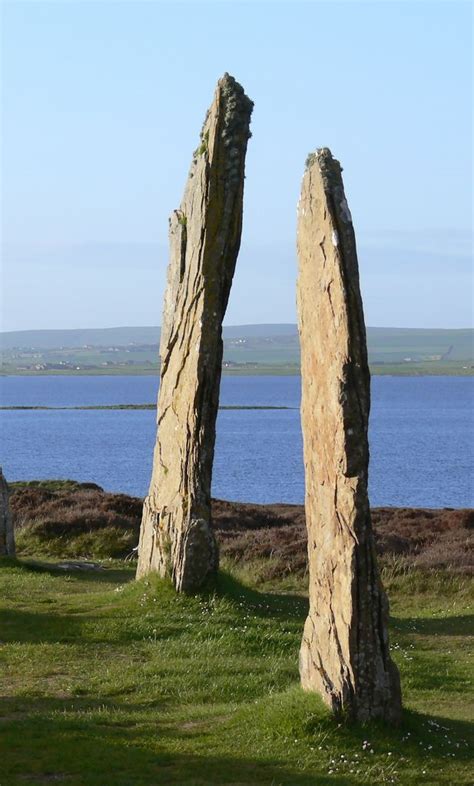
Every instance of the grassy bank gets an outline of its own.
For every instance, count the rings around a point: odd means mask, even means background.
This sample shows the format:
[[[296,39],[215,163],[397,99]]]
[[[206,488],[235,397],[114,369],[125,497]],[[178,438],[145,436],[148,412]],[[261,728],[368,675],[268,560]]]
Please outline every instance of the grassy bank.
[[[392,604],[392,651],[401,671],[405,705],[403,725],[398,729],[375,726],[355,728],[333,720],[317,696],[304,694],[298,686],[297,655],[306,608],[304,593],[288,595],[275,587],[251,586],[229,564],[213,592],[193,597],[177,596],[168,584],[155,578],[134,582],[132,566],[110,562],[102,572],[65,574],[51,567],[33,568],[22,562],[3,563],[0,571],[3,695],[1,724],[3,740],[1,786],[55,782],[85,786],[171,784],[298,785],[331,784],[470,784],[469,747],[471,707],[468,702],[469,678],[469,580],[440,573],[385,573]]]
[[[11,500],[17,527],[18,560],[0,560],[0,673],[2,677],[0,786],[20,786],[54,782],[79,786],[221,786],[292,786],[381,784],[470,785],[472,732],[472,577],[462,555],[468,548],[469,511],[374,511],[384,578],[391,602],[391,649],[401,672],[405,709],[400,729],[374,725],[358,728],[332,718],[318,696],[301,692],[298,676],[298,651],[307,607],[303,510],[298,506],[259,506],[215,501],[213,507],[223,566],[216,585],[193,597],[177,596],[169,584],[155,577],[134,582],[135,564],[109,556],[127,552],[136,541],[142,501],[125,495],[107,494],[97,486],[64,480],[13,484]],[[443,551],[451,551],[452,569],[437,569],[431,543],[423,534],[428,525]],[[102,569],[78,570],[61,560],[93,558]]]

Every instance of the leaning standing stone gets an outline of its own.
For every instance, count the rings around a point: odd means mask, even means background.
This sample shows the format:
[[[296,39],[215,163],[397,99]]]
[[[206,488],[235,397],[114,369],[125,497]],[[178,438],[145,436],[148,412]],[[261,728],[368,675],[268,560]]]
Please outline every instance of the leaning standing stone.
[[[217,546],[210,527],[210,493],[223,347],[222,340],[222,323],[228,300],[241,238],[245,158],[253,104],[236,81],[226,73],[218,83],[213,102],[204,122],[198,147],[195,151],[181,206],[170,218],[170,258],[161,333],[161,377],[158,404],[158,430],[149,495],[145,499],[140,536],[137,578],[155,570],[161,575],[171,577],[178,591],[195,591],[218,569]]]
[[[9,489],[1,468],[0,469],[0,556],[15,556],[15,548],[13,524],[9,503]]]
[[[368,424],[370,401],[370,379],[354,230],[344,191],[340,165],[327,149],[320,149],[308,158],[298,210],[298,240],[299,274],[297,290],[302,372],[302,421],[306,482],[306,514],[308,537],[310,607],[300,652],[300,672],[303,688],[319,693],[335,713],[345,711],[350,717],[363,722],[377,718],[397,722],[401,715],[401,698],[398,672],[390,657],[387,627],[388,605],[377,568],[367,488],[369,455],[368,442]]]

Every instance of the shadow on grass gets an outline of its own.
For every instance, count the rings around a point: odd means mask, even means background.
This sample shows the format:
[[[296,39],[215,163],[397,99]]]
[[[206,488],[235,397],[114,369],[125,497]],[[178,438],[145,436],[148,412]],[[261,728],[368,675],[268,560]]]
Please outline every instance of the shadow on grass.
[[[288,620],[304,622],[308,612],[308,599],[299,595],[282,593],[262,592],[244,585],[228,572],[220,571],[213,586],[213,590],[220,596],[235,602],[243,604],[257,616],[282,620]],[[211,588],[206,588],[205,594],[211,594]]]
[[[95,712],[99,714],[107,712],[126,712],[129,716],[126,722],[127,727],[137,725],[133,717],[133,713],[152,711],[156,713],[167,708],[168,700],[161,697],[159,701],[145,701],[138,703],[125,702],[118,700],[114,697],[104,696],[93,697],[89,695],[72,695],[68,698],[51,696],[13,696],[0,696],[0,723],[33,723],[35,718],[51,716],[55,713],[69,713],[69,721],[80,722],[83,715],[88,712]],[[106,725],[121,727],[125,723],[117,718],[116,721],[110,720]],[[95,721],[101,726],[101,720]],[[7,726],[0,726],[3,731]]]
[[[2,775],[7,784],[31,784],[51,781],[96,786],[112,783],[116,786],[145,786],[163,784],[181,786],[212,786],[237,783],[241,786],[315,786],[315,773],[303,772],[276,757],[258,755],[254,758],[208,752],[198,738],[204,736],[203,732],[174,726],[156,711],[147,718],[142,718],[146,707],[108,705],[100,700],[93,703],[85,701],[52,702],[42,699],[23,700],[0,720],[5,753],[2,757]],[[346,778],[318,776],[317,784],[348,784]],[[107,712],[122,709],[124,713],[132,713],[132,718],[101,715],[101,706]],[[134,709],[141,712],[137,720],[132,719]],[[197,743],[195,751],[189,750]]]
[[[463,760],[472,760],[472,746],[474,742],[474,722],[465,720],[455,720],[440,716],[417,712],[404,708],[403,713],[402,731],[406,734],[407,731],[423,736],[434,746],[429,755],[445,758],[447,748],[450,752],[456,751],[456,756]]]
[[[39,611],[31,612],[18,609],[0,609],[0,630],[3,643],[42,643],[77,644],[85,650],[98,644],[120,645],[151,640],[150,628],[143,625],[140,617],[136,617],[136,626],[127,624],[127,616],[119,618],[118,623],[109,629],[107,624],[110,618],[107,614],[100,616],[91,614],[89,608],[83,613],[79,610],[75,613],[67,614],[55,612],[51,613]],[[153,631],[153,641],[169,641],[183,635],[183,628],[174,624],[171,618],[169,626],[160,622],[158,631]],[[106,630],[110,630],[110,635],[103,635]],[[118,619],[112,617],[112,622]]]
[[[429,636],[435,635],[452,636],[472,636],[474,629],[474,615],[470,614],[462,615],[447,616],[442,618],[392,618],[393,626],[396,631],[407,634],[412,633]]]
[[[299,712],[292,719],[300,741],[299,753],[309,753],[316,739],[323,737],[326,741],[324,753],[314,752],[304,769],[285,757],[281,749],[272,756],[270,747],[258,745],[258,753],[251,755],[242,725],[242,716],[225,721],[216,730],[217,719],[208,718],[203,723],[187,724],[173,722],[167,714],[160,714],[163,707],[112,701],[103,698],[66,700],[21,697],[17,700],[1,698],[2,713],[0,720],[5,753],[2,757],[2,774],[8,784],[46,782],[47,778],[61,782],[95,786],[112,783],[116,786],[171,784],[182,786],[213,786],[237,783],[241,786],[310,786],[332,784],[344,785],[354,783],[349,774],[325,774],[328,755],[361,753],[363,741],[368,739],[379,760],[389,751],[396,757],[403,755],[410,769],[428,764],[432,769],[445,764],[447,755],[455,751],[456,761],[470,762],[469,738],[473,735],[473,724],[405,710],[401,728],[374,724],[363,726],[340,724],[318,705],[316,714],[310,712],[307,699],[299,703]],[[279,717],[272,714],[271,703],[266,708],[267,719],[260,714],[254,721],[256,738],[261,734],[260,723],[270,721],[278,738]],[[248,751],[240,757],[239,751]]]
[[[73,560],[68,558],[64,559],[57,563],[51,563],[25,559],[23,560],[16,560],[17,566],[33,572],[45,573],[54,577],[65,576],[73,577],[80,581],[99,584],[104,583],[113,583],[122,584],[132,581],[135,577],[135,572],[130,569],[110,568],[106,568],[95,570],[86,570],[74,568],[66,569],[57,566],[60,564],[70,562],[86,562],[86,560]]]
[[[474,738],[474,723],[469,721],[453,720],[441,716],[422,713],[404,708],[401,725],[397,727],[379,722],[362,725],[347,722],[339,725],[336,719],[327,716],[318,723],[313,722],[315,734],[326,739],[331,747],[338,741],[338,748],[347,754],[358,753],[360,763],[372,749],[378,756],[373,759],[381,764],[388,754],[396,766],[404,769],[406,778],[403,782],[416,783],[416,772],[421,773],[425,768],[433,775],[437,772],[443,772],[446,765],[465,765],[471,763]],[[450,776],[446,775],[440,780],[434,780],[429,783],[451,784]],[[367,781],[371,783],[394,782],[376,779]],[[365,754],[363,746],[367,745]]]
[[[122,602],[112,593],[99,612],[89,603],[74,602],[73,609],[58,608],[53,601],[47,611],[44,607],[36,611],[14,608],[0,610],[0,628],[4,642],[35,643],[68,643],[81,644],[85,647],[99,643],[121,644],[133,641],[144,641],[150,636],[150,625],[145,624],[145,618],[136,598],[131,606],[118,610],[116,604]],[[266,593],[249,588],[227,573],[220,573],[215,581],[199,595],[203,599],[219,596],[228,599],[245,613],[250,611],[254,616],[269,620],[303,625],[307,612],[307,600],[297,595]],[[155,639],[164,641],[180,637],[187,629],[174,615],[173,602],[176,595],[170,583],[157,578],[146,590],[150,597],[154,594],[166,604],[171,603],[170,614],[154,621]],[[74,572],[74,580],[97,583],[130,581],[130,574],[111,570],[106,572]],[[48,564],[20,563],[16,565],[23,569],[37,571],[56,577],[65,574]]]
[[[2,632],[2,643],[62,643],[78,641],[81,635],[82,627],[81,621],[74,615],[40,612],[29,612],[17,609],[5,609],[0,611],[0,628]]]
[[[85,582],[98,584],[105,583],[125,584],[135,579],[135,566],[132,562],[133,568],[104,567],[103,569],[96,570],[66,569],[58,567],[59,564],[67,562],[88,562],[88,560],[75,560],[68,558],[61,559],[56,562],[43,562],[39,560],[35,560],[25,557],[17,556],[19,557],[0,557],[0,568],[13,568],[22,569],[29,572],[42,573],[55,577],[66,576]]]

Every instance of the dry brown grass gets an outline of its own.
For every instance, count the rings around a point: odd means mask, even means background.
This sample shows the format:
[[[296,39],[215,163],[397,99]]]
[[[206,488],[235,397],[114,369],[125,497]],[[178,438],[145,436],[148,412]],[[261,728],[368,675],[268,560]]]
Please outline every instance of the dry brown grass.
[[[125,557],[138,541],[142,504],[140,499],[121,494],[109,494],[93,484],[77,484],[71,487],[51,486],[41,487],[14,485],[12,489],[11,502],[18,552],[31,554],[35,552],[77,557],[91,556],[110,557]]]
[[[125,557],[137,543],[141,518],[142,500],[122,494],[107,493],[93,484],[83,484],[46,482],[38,485],[14,484],[11,502],[20,553],[32,553],[38,550],[66,556],[83,557],[99,556]],[[267,579],[292,574],[302,575],[306,569],[306,530],[303,506],[279,504],[266,506],[213,500],[214,526],[222,555],[237,563],[268,562]],[[461,572],[474,572],[474,510],[435,509],[377,508],[372,511],[377,550],[383,561],[397,558],[402,564],[430,568],[448,568]]]

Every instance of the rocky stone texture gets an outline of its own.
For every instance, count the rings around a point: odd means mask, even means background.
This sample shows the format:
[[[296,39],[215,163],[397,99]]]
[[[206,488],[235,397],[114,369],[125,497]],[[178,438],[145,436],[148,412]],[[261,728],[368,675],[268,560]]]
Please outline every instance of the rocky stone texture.
[[[354,230],[344,191],[340,165],[324,147],[308,157],[298,210],[298,240],[299,274],[297,293],[302,366],[302,421],[306,483],[306,514],[308,541],[310,606],[300,652],[300,675],[304,689],[319,692],[335,713],[343,712],[356,720],[364,722],[377,717],[397,723],[401,715],[401,698],[398,672],[390,657],[387,628],[388,603],[378,574],[367,490],[369,452],[367,431],[370,402],[370,379]]]
[[[213,102],[205,118],[199,145],[195,151],[181,206],[170,218],[170,259],[161,333],[161,378],[158,402],[158,431],[150,489],[144,504],[139,546],[138,578],[153,570],[171,577],[178,591],[192,591],[200,587],[218,567],[217,547],[210,525],[210,493],[223,347],[221,332],[241,238],[245,158],[253,104],[236,81],[226,73],[218,83]]]
[[[15,547],[13,525],[9,501],[9,489],[1,468],[0,469],[0,556],[15,556]]]

